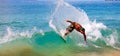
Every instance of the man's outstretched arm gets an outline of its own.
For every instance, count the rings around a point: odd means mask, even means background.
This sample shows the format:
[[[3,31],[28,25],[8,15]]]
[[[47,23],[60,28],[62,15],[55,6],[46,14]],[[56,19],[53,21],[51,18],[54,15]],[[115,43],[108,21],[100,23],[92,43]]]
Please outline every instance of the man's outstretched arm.
[[[69,23],[73,24],[75,23],[69,20],[66,20],[66,22],[70,22]]]
[[[86,35],[84,31],[79,30],[80,33],[82,33],[84,38],[85,44],[87,44]]]
[[[87,44],[86,37],[85,33],[84,35],[83,33],[85,44]]]

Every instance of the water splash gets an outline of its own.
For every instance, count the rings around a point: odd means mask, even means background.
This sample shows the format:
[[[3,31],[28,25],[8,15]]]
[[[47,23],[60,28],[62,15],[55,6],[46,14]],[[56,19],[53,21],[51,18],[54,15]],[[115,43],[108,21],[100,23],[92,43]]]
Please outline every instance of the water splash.
[[[7,27],[7,35],[5,36],[1,39],[0,40],[0,44],[4,43],[10,40],[10,37],[8,37],[12,35],[12,33],[10,27]]]
[[[49,23],[50,27],[52,27],[55,31],[61,35],[60,31],[66,28],[68,24],[65,22],[67,18],[68,19],[74,21],[75,21],[82,24],[87,24],[85,23],[90,21],[89,20],[85,12],[81,9],[81,11],[77,10],[76,8],[65,2],[63,1],[65,0],[61,0],[59,1],[58,1],[55,11],[53,13],[50,18],[51,18],[50,22]],[[53,25],[54,23],[55,25],[56,26]],[[58,22],[60,23],[55,23]],[[73,12],[70,12],[71,11]],[[54,18],[54,19],[53,20],[53,18]],[[58,19],[59,19],[59,20],[58,21]],[[81,21],[81,19],[82,19],[82,20]],[[61,26],[62,26],[62,27],[61,28]]]
[[[7,34],[1,38],[0,39],[0,44],[1,44],[12,41],[17,39],[28,38],[32,38],[32,35],[35,33],[40,33],[41,35],[45,35],[43,30],[42,29],[38,30],[37,30],[35,26],[32,30],[27,30],[22,32],[16,31],[11,31],[13,30],[9,27],[6,28]]]
[[[49,21],[49,26],[57,33],[62,36],[62,35],[64,32],[66,28],[69,24],[65,22],[65,21],[69,19],[70,20],[80,23],[86,30],[86,33],[88,42],[90,41],[91,43],[91,41],[95,43],[99,39],[103,41],[110,46],[118,48],[120,47],[118,46],[113,45],[119,42],[117,40],[116,38],[118,38],[118,36],[113,36],[116,35],[117,33],[114,34],[114,31],[113,30],[109,30],[113,32],[107,36],[109,37],[103,36],[103,33],[100,31],[104,30],[107,31],[108,27],[106,26],[102,23],[97,23],[95,19],[93,22],[89,20],[89,19],[85,11],[80,8],[79,9],[79,10],[73,6],[65,2],[63,1],[65,0],[61,0],[59,1],[58,2],[54,12],[53,13],[50,18],[52,19]],[[69,37],[73,39],[76,44],[81,45],[79,44],[83,44],[84,40],[83,42],[83,38],[80,37],[83,37],[81,34],[75,31],[73,31],[70,35],[69,33]],[[98,45],[92,43],[91,45],[92,45],[96,47],[100,47],[101,46],[96,46]],[[108,38],[108,40],[105,39]],[[117,37],[115,38],[112,37]]]

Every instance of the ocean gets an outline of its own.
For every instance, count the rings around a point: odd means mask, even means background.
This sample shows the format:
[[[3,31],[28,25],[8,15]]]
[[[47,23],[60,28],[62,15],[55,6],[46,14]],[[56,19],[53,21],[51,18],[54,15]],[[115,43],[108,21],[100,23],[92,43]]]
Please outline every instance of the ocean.
[[[120,19],[120,3],[118,2],[111,2],[107,1],[101,2],[80,2],[76,1],[72,2],[66,2],[61,0],[59,1],[23,1],[25,0],[17,1],[18,0],[14,1],[10,0],[11,1],[4,1],[0,2],[0,48],[0,56],[111,56],[115,55],[120,56],[120,21],[119,23]],[[84,44],[84,40],[82,35],[74,30],[73,32],[69,34],[65,37],[66,41],[66,42],[61,38],[61,34],[62,35],[69,24],[64,21],[68,19],[79,23],[85,28],[86,32],[87,40],[87,44]]]

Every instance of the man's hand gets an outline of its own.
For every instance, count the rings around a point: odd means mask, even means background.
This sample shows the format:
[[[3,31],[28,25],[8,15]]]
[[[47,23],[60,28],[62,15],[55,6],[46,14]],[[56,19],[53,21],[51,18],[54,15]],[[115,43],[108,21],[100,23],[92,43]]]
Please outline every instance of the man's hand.
[[[68,20],[65,21],[71,23],[73,22],[69,20]]]
[[[70,20],[66,20],[66,22],[72,22]]]

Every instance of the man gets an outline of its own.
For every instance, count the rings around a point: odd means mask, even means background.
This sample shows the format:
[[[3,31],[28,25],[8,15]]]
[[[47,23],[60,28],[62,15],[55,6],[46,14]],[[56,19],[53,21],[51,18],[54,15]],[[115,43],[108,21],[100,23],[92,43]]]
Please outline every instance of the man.
[[[83,34],[85,43],[86,43],[86,37],[85,30],[79,23],[70,21],[71,20],[67,20],[65,21],[70,23],[72,24],[67,27],[69,28],[66,28],[66,31],[64,35],[65,36],[74,30],[74,29],[82,34]]]

